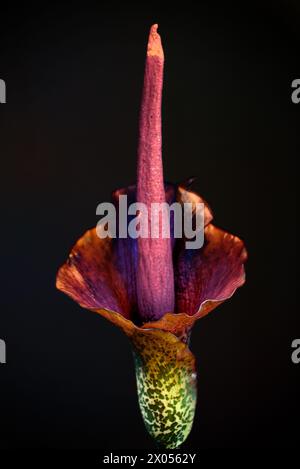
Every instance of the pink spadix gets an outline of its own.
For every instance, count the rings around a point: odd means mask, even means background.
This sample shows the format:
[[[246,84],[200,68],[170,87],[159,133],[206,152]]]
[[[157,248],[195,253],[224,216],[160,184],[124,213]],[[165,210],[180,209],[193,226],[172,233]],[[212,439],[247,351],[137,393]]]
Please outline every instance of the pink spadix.
[[[141,202],[147,205],[149,233],[151,225],[151,204],[166,202],[164,186],[162,158],[161,109],[163,78],[164,56],[160,38],[157,32],[157,25],[153,25],[150,30],[145,69],[143,92],[140,115],[138,157],[137,180],[137,202]],[[174,312],[174,275],[172,257],[171,238],[162,238],[162,233],[159,229],[159,238],[138,238],[137,290],[139,314],[143,321],[158,319],[167,312]],[[160,223],[162,225],[162,217],[168,216],[162,212]]]

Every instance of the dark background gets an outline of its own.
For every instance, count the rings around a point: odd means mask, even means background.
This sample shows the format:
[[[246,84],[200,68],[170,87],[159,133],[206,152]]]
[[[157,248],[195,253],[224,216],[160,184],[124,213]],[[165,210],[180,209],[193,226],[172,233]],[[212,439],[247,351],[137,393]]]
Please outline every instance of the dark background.
[[[198,323],[193,332],[192,349],[197,356],[199,376],[199,396],[197,412],[192,433],[183,448],[190,451],[211,448],[295,447],[299,439],[300,408],[299,403],[300,366],[291,362],[291,341],[300,337],[297,272],[298,242],[296,193],[298,184],[299,132],[300,105],[291,102],[291,81],[300,77],[299,46],[300,9],[296,1],[270,1],[229,3],[201,2],[200,6],[184,1],[180,5],[95,3],[65,4],[39,3],[15,8],[1,5],[0,54],[0,77],[7,83],[7,104],[0,106],[1,204],[1,291],[0,336],[7,344],[7,365],[0,365],[0,448],[37,448],[156,449],[146,432],[138,409],[133,363],[129,344],[123,333],[97,315],[83,309],[54,288],[56,272],[67,256],[71,246],[83,232],[98,221],[95,212],[98,203],[109,200],[111,190],[135,181],[138,117],[147,37],[150,24],[158,22],[166,57],[163,109],[163,144],[165,176],[171,182],[197,175],[196,189],[208,200],[214,211],[215,224],[243,238],[249,251],[246,285],[231,299]]]

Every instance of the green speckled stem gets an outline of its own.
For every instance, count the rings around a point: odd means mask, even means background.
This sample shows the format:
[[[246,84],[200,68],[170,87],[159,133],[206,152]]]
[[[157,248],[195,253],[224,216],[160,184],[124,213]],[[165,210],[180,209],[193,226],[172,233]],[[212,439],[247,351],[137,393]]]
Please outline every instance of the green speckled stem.
[[[186,345],[173,335],[167,332],[149,330],[147,334],[135,335],[133,342],[138,395],[140,408],[147,430],[159,445],[169,449],[178,448],[185,440],[191,431],[196,407],[196,377],[194,357]]]

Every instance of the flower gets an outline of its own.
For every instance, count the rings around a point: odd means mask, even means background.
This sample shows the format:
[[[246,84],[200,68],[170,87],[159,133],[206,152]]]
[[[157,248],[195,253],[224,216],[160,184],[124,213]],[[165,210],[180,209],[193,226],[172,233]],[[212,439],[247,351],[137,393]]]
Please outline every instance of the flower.
[[[164,183],[161,153],[161,100],[164,57],[157,25],[153,25],[150,31],[146,62],[143,95],[141,109],[138,155],[137,185],[114,191],[112,198],[117,210],[120,195],[127,195],[129,202],[139,201],[148,206],[154,202],[181,203],[192,202],[195,211],[196,203],[204,203],[204,246],[200,249],[185,249],[185,239],[165,238],[98,238],[95,228],[86,232],[74,246],[67,261],[60,269],[57,276],[57,288],[64,292],[84,307],[101,315],[122,329],[131,341],[134,352],[139,402],[146,428],[158,443],[167,448],[176,448],[186,439],[191,429],[195,413],[197,376],[194,356],[187,345],[193,324],[231,296],[245,281],[244,265],[247,255],[242,240],[212,225],[212,213],[206,202],[196,193],[190,190],[191,181],[180,184]]]

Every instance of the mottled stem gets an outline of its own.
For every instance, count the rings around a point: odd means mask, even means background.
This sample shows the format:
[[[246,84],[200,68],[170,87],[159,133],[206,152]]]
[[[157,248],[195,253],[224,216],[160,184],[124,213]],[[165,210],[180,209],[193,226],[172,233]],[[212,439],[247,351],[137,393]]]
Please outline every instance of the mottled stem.
[[[157,25],[153,25],[150,31],[145,69],[143,94],[141,106],[139,133],[137,182],[137,201],[146,204],[148,211],[148,226],[150,231],[151,223],[151,203],[160,203],[165,202],[161,143],[162,145],[161,130],[161,108],[163,77],[164,56],[160,38],[157,32]],[[172,259],[172,254],[170,238],[163,239],[161,229],[158,238],[138,238],[138,264],[137,287],[139,313],[143,321],[159,319],[163,314],[174,310],[174,277]],[[167,215],[162,213],[160,220],[160,228],[162,224],[162,218]]]
[[[133,346],[139,403],[145,426],[158,445],[170,449],[178,448],[188,436],[192,428],[195,412],[197,393],[197,378],[194,357],[185,344],[171,334],[161,331],[150,331],[135,335],[132,339]]]

